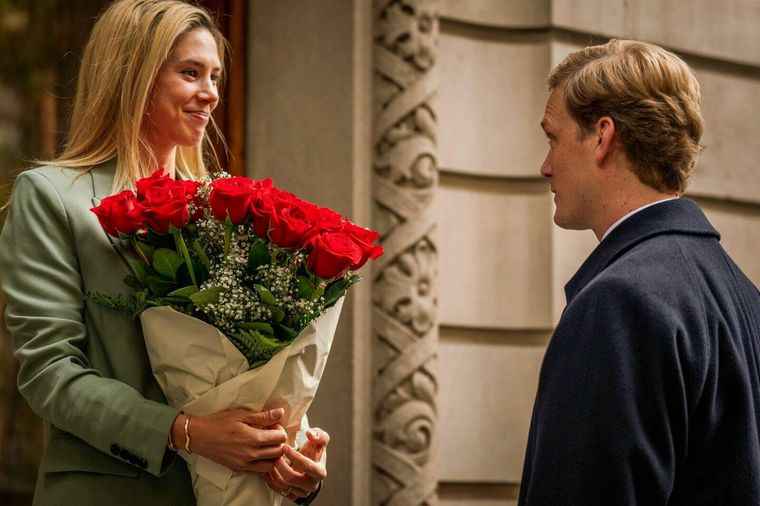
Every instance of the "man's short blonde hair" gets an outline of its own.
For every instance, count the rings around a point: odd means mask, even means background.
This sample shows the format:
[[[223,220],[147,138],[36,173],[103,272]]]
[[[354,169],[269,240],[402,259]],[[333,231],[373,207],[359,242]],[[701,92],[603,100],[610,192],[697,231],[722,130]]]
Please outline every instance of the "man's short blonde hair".
[[[584,132],[590,132],[600,117],[608,116],[613,119],[621,142],[633,171],[643,183],[658,190],[683,193],[701,150],[700,141],[703,130],[703,122],[700,112],[700,87],[693,72],[684,61],[672,53],[652,44],[626,40],[612,40],[606,44],[588,47],[567,56],[552,72],[548,79],[548,88],[553,89],[560,86],[564,88],[567,108]]]

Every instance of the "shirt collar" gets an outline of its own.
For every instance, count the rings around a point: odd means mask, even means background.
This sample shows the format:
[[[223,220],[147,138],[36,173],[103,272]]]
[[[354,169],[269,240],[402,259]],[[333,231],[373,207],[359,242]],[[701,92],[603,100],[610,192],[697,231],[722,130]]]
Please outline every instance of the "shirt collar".
[[[611,225],[603,235],[601,240],[603,240],[618,226],[624,221],[635,214],[649,207],[653,206],[657,204],[678,198],[679,197],[669,197],[664,199],[649,203],[642,206],[633,210],[626,214]]]

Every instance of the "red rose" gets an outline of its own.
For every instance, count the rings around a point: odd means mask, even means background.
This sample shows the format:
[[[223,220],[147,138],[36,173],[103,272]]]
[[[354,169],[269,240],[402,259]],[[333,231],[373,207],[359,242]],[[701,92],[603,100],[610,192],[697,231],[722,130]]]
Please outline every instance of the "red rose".
[[[258,182],[245,177],[235,176],[235,177],[219,179],[211,183],[212,190],[209,199],[212,212],[218,220],[224,221],[228,215],[233,224],[243,223],[249,216],[251,201],[257,190],[272,187],[272,179],[265,179]]]
[[[320,231],[338,231],[342,227],[345,220],[341,214],[329,208],[320,207],[318,208],[319,224]]]
[[[363,266],[369,259],[375,259],[383,254],[383,250],[382,246],[372,244],[381,236],[375,231],[358,226],[346,220],[340,230],[349,235],[362,251],[362,256],[360,261],[351,266],[351,270],[356,270]]]
[[[331,280],[343,275],[353,265],[361,261],[362,257],[362,252],[360,248],[348,234],[341,232],[323,232],[311,239],[311,250],[307,259],[307,265],[310,271],[321,278]]]
[[[279,204],[278,200],[287,198],[288,193],[273,187],[268,187],[255,191],[250,206],[250,210],[252,217],[252,227],[255,235],[264,239],[268,239],[270,227],[277,225]]]
[[[160,175],[158,171],[149,177],[137,181],[137,199],[143,213],[146,224],[152,229],[160,233],[168,233],[170,224],[178,228],[184,227],[188,220],[188,210],[187,206],[188,196],[185,182],[177,181],[167,176]]]
[[[119,237],[119,232],[129,235],[134,233],[143,226],[143,216],[134,194],[131,190],[124,190],[121,193],[102,199],[100,205],[91,209],[92,212],[96,214],[101,225],[108,234],[114,237]]]
[[[159,168],[152,174],[148,177],[142,178],[136,182],[137,201],[141,201],[144,199],[145,193],[148,189],[157,187],[174,186],[175,180],[168,176],[168,173],[165,173],[163,168]]]
[[[270,240],[280,247],[288,249],[297,249],[305,246],[309,240],[319,232],[319,209],[316,205],[300,199],[293,195],[286,192],[282,192],[274,198],[274,204],[276,208],[276,220],[271,219],[268,231]]]

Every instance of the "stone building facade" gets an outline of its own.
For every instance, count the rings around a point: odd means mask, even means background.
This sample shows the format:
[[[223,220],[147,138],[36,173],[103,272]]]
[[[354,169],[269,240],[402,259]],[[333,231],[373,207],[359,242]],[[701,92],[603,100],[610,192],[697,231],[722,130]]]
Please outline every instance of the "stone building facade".
[[[570,51],[615,37],[644,39],[674,50],[693,67],[703,87],[706,147],[687,195],[697,200],[723,235],[722,244],[756,284],[760,284],[760,171],[755,170],[760,151],[760,29],[760,3],[752,0],[705,1],[607,0],[322,0],[315,2],[256,0],[249,18],[249,171],[253,176],[273,175],[284,186],[335,207],[383,231],[388,253],[378,270],[364,273],[369,280],[349,301],[325,382],[311,413],[312,421],[333,433],[325,504],[384,505],[508,506],[516,503],[530,415],[543,353],[564,304],[563,286],[597,242],[591,232],[565,232],[552,224],[553,205],[549,189],[538,171],[547,149],[539,125],[547,95],[545,80],[549,70]],[[389,420],[389,413],[405,406],[406,413]]]

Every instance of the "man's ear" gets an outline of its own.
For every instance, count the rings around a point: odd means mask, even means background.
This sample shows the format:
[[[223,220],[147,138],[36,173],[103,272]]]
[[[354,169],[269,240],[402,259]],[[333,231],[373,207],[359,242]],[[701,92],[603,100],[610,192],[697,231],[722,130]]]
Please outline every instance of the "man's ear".
[[[615,123],[611,117],[607,116],[601,116],[596,123],[594,133],[597,143],[595,150],[595,161],[598,166],[604,165],[603,164],[614,148],[613,146],[616,129]]]

